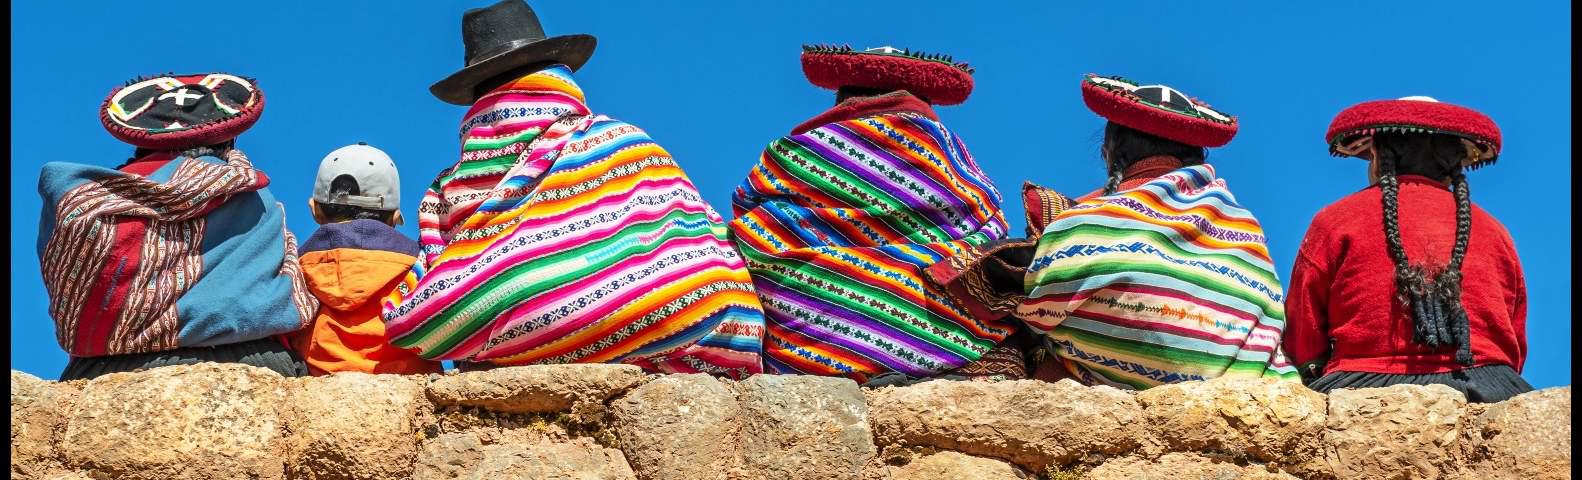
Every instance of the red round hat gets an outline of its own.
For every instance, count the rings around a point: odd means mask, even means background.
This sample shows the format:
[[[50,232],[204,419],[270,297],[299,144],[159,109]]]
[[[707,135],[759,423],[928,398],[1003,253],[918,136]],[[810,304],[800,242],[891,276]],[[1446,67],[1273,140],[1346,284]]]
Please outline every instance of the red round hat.
[[[1141,85],[1118,76],[1105,77],[1089,74],[1083,79],[1081,89],[1084,101],[1090,110],[1112,122],[1170,140],[1200,147],[1219,147],[1229,142],[1239,129],[1236,118],[1212,109],[1206,104],[1165,85]]]
[[[931,103],[941,105],[963,104],[973,89],[972,69],[966,63],[953,63],[951,56],[896,49],[888,46],[859,51],[847,46],[832,46],[814,45],[803,47],[801,61],[805,75],[815,86],[835,90],[848,86],[882,89],[902,89],[924,98]]]
[[[259,118],[264,106],[264,96],[251,79],[223,73],[168,75],[136,79],[112,91],[101,107],[100,118],[106,129],[118,139],[138,147],[156,150],[179,150],[223,142],[234,138],[252,126]]]
[[[1398,132],[1455,135],[1477,144],[1485,150],[1482,154],[1471,157],[1462,164],[1468,169],[1494,163],[1497,158],[1501,145],[1501,134],[1498,127],[1488,116],[1469,108],[1442,102],[1423,96],[1414,96],[1393,100],[1380,100],[1363,102],[1343,110],[1332,121],[1325,135],[1332,155],[1345,156],[1338,149],[1364,135],[1370,135],[1376,132]]]

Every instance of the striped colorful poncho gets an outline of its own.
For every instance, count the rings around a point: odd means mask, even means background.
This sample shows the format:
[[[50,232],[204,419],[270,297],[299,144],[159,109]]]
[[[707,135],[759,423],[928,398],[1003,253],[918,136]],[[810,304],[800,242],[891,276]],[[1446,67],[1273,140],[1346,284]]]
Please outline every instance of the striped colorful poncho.
[[[1008,226],[998,208],[1001,196],[968,153],[962,141],[938,122],[921,113],[902,111],[831,122],[772,142],[732,200],[737,217],[731,224],[732,235],[742,249],[764,305],[767,322],[765,367],[772,372],[847,376],[862,382],[871,375],[894,372],[927,377],[977,360],[1013,330],[1008,322],[973,317],[924,276],[924,269],[966,248],[1004,237]]]
[[[419,207],[422,253],[414,272],[384,306],[390,342],[429,358],[512,364],[615,362],[639,365],[652,371],[723,373],[737,378],[761,371],[762,311],[740,256],[728,240],[722,218],[708,206],[669,154],[637,127],[590,113],[568,67],[555,66],[510,82],[483,96],[468,112],[461,128],[462,160],[439,175]]]
[[[1045,343],[1073,374],[1087,382],[1140,390],[1162,384],[1227,376],[1299,379],[1280,347],[1284,321],[1281,286],[1272,266],[1259,222],[1239,204],[1208,164],[1176,169],[1141,186],[1082,202],[1059,215],[1042,235],[1027,277],[1028,298],[1017,310],[1017,316],[1046,337]]]

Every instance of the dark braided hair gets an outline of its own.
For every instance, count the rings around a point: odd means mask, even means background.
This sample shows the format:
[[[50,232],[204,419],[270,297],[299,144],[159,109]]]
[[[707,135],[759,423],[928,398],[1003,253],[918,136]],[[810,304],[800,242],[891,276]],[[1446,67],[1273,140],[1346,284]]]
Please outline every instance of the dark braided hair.
[[[179,155],[188,158],[195,158],[206,155],[217,156],[223,156],[224,153],[234,148],[235,142],[235,138],[221,142],[208,145],[204,145],[193,147],[179,151]],[[121,169],[143,158],[161,152],[157,150],[141,147],[135,147],[133,155],[115,169]]]
[[[1107,146],[1108,154],[1106,163],[1108,171],[1108,178],[1103,195],[1111,195],[1117,191],[1122,180],[1125,169],[1134,163],[1145,158],[1162,155],[1174,156],[1187,166],[1203,164],[1207,155],[1206,149],[1166,139],[1112,122],[1106,122],[1103,145]]]
[[[1469,189],[1461,164],[1467,153],[1459,138],[1448,134],[1376,133],[1373,143],[1381,192],[1387,250],[1395,266],[1395,281],[1398,297],[1413,320],[1413,342],[1433,348],[1457,346],[1456,359],[1461,365],[1472,366],[1469,322],[1461,301],[1461,267],[1470,241],[1471,227],[1471,206]],[[1399,174],[1415,174],[1437,179],[1450,177],[1457,205],[1455,242],[1448,263],[1443,266],[1410,263],[1401,238],[1399,222]]]

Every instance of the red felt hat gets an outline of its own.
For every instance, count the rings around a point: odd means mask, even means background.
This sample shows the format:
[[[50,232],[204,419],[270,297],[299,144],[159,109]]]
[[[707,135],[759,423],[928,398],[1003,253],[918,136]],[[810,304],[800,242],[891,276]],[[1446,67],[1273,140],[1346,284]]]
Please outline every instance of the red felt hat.
[[[1331,123],[1325,135],[1325,139],[1333,155],[1345,155],[1339,149],[1360,137],[1378,132],[1395,132],[1455,135],[1480,146],[1483,151],[1468,158],[1462,165],[1469,169],[1493,163],[1497,159],[1501,144],[1501,134],[1497,125],[1486,115],[1466,107],[1441,102],[1429,97],[1415,96],[1392,100],[1364,101],[1340,112]]]
[[[1237,119],[1211,108],[1206,104],[1165,85],[1140,85],[1120,77],[1105,77],[1089,74],[1083,79],[1081,89],[1084,101],[1090,110],[1112,122],[1160,137],[1190,145],[1204,147],[1216,147],[1224,145],[1232,139],[1238,130]]]
[[[224,73],[168,75],[132,80],[126,86],[113,90],[103,103],[100,112],[101,122],[114,137],[134,146],[156,150],[178,150],[219,143],[235,138],[254,124],[260,116],[264,106],[263,95],[252,80]]]
[[[881,47],[860,51],[847,46],[803,46],[801,58],[804,73],[813,85],[834,90],[848,86],[881,89],[905,90],[938,105],[953,105],[963,103],[973,90],[972,69],[964,63],[953,63],[950,56]]]

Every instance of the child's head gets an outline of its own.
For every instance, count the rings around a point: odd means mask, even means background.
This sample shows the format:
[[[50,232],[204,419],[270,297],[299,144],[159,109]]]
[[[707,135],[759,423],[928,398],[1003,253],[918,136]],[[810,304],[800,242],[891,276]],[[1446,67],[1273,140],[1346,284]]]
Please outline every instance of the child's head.
[[[402,223],[399,207],[399,179],[397,169],[388,155],[378,149],[360,142],[334,150],[322,160],[316,178],[313,195],[309,202],[315,220],[321,224],[346,222],[361,219],[375,220],[394,226]]]

